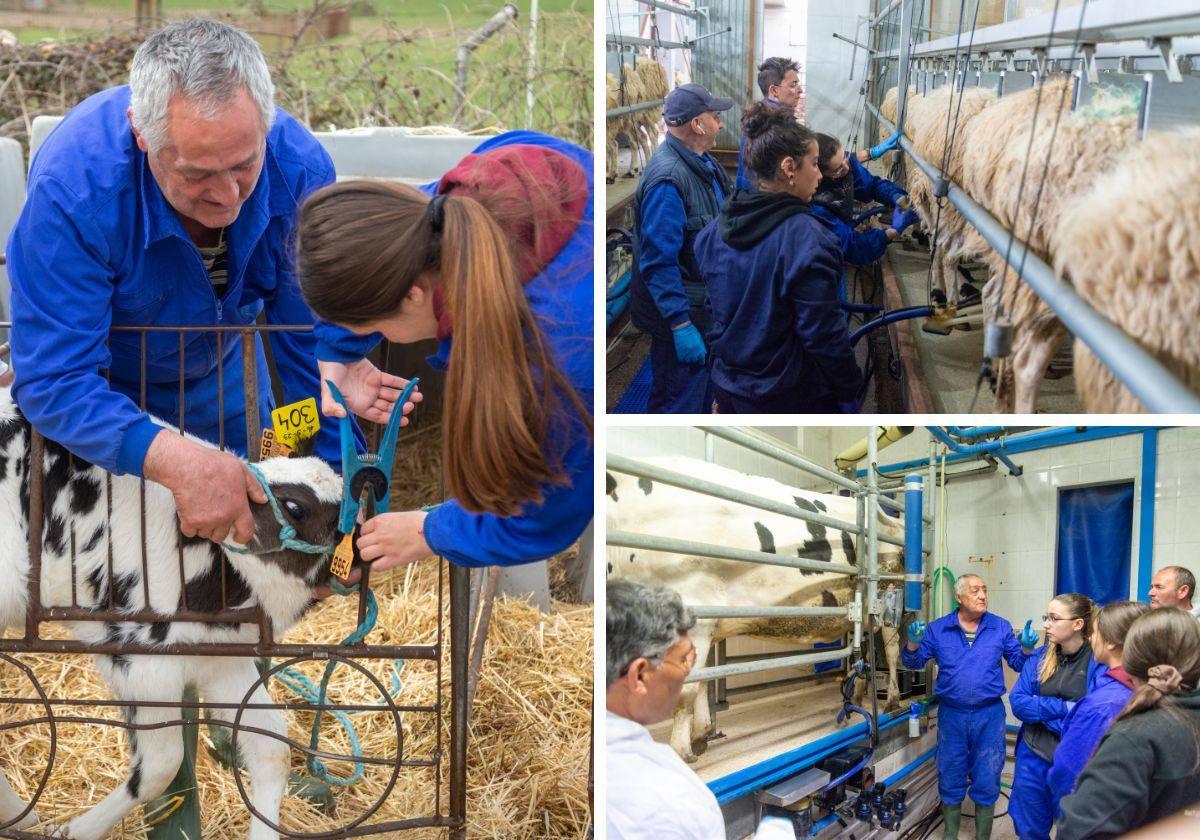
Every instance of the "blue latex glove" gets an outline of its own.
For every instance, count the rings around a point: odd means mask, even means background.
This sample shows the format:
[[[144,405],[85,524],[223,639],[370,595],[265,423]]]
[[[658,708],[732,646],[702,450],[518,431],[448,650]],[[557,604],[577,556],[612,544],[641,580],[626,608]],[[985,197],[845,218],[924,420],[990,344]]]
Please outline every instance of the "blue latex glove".
[[[889,137],[869,150],[870,159],[875,160],[887,152],[896,149],[902,132],[897,131]]]
[[[926,628],[925,622],[917,620],[910,623],[907,629],[907,638],[909,642],[916,645],[920,644],[924,637]]]
[[[690,322],[672,332],[676,354],[679,361],[687,364],[700,365],[704,363],[706,358],[706,348],[697,328]]]
[[[1032,620],[1028,620],[1022,630],[1016,634],[1018,640],[1022,647],[1026,649],[1031,649],[1036,646],[1040,638],[1038,633],[1032,629]]]
[[[895,229],[898,234],[903,232],[906,228],[914,223],[918,218],[918,213],[914,210],[909,210],[905,211],[898,208],[894,208],[891,227]]]

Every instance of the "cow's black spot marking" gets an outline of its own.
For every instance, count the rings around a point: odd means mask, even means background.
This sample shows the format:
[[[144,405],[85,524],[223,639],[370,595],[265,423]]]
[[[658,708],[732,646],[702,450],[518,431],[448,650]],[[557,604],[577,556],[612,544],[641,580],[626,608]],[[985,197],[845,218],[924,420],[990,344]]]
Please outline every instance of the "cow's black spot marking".
[[[633,562],[635,557],[635,553],[631,553],[629,557],[629,562]]]
[[[112,608],[117,609],[128,609],[132,606],[131,596],[134,586],[140,582],[140,576],[131,573],[115,575],[113,579],[112,596]],[[91,571],[86,580],[97,610],[107,610],[109,606],[109,593],[107,583],[107,568],[103,566],[98,566]]]
[[[822,606],[829,607],[834,606],[838,606],[837,600],[833,593],[827,589],[821,590]]]
[[[110,657],[112,663],[115,668],[123,673],[127,673],[130,665],[128,657],[122,654],[115,654]]]
[[[99,544],[104,535],[105,531],[104,526],[98,526],[91,536],[82,548],[82,552],[85,553],[89,552],[95,549]]]
[[[50,515],[47,520],[43,541],[43,545],[49,547],[54,554],[61,556],[66,555],[66,527],[65,522],[61,517]]]
[[[25,424],[18,420],[10,420],[0,422],[0,448],[5,448],[19,434],[24,431]]]
[[[615,491],[617,486],[617,483],[611,474],[606,472],[606,495],[611,495],[614,501],[618,501]]]
[[[818,500],[814,500],[813,503],[819,512],[827,512],[827,507],[822,501]]]
[[[95,509],[100,497],[100,483],[94,478],[85,474],[78,474],[71,480],[71,489],[72,493],[70,510],[77,515],[84,515],[90,513]]]
[[[841,531],[841,539],[842,547],[848,562],[851,565],[857,565],[856,558],[855,541],[852,535],[847,531]]]
[[[610,575],[611,574],[613,570],[613,566],[611,562],[607,562],[607,571]]]
[[[0,457],[0,482],[2,482],[6,479],[7,475],[8,467],[8,458],[4,457]]]
[[[760,544],[760,550],[765,553],[776,553],[776,549],[773,534],[761,523],[756,521],[754,525]]]
[[[149,625],[149,636],[154,642],[161,643],[165,642],[169,633],[170,623],[165,621],[151,622]]]
[[[141,781],[141,761],[140,756],[135,762],[133,766],[127,783],[127,787],[130,797],[135,800],[138,800]]]
[[[796,505],[802,510],[815,513],[818,511],[815,505],[810,501],[801,497],[793,497]]]
[[[652,481],[643,477],[638,479],[638,487],[643,491],[645,495],[649,495],[652,491],[653,487]]]
[[[252,596],[249,586],[215,544],[210,544],[210,565],[203,573],[187,581],[185,588],[187,610],[198,612],[219,612],[222,608],[222,568],[224,568],[226,589],[225,606],[232,608],[243,606]],[[182,600],[179,609],[183,609]],[[230,627],[235,625],[224,625]]]

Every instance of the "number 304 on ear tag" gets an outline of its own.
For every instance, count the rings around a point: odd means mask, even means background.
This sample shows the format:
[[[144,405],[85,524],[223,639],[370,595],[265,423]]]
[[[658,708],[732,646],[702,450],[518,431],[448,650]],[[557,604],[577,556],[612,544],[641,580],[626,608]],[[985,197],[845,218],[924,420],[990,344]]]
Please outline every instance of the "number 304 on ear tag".
[[[298,449],[301,441],[315,437],[320,427],[319,413],[315,399],[311,397],[273,410],[271,415],[276,436],[281,442],[293,449]]]
[[[351,570],[353,558],[353,542],[351,534],[346,534],[334,551],[330,566],[331,573],[338,578],[345,579],[349,576]]]

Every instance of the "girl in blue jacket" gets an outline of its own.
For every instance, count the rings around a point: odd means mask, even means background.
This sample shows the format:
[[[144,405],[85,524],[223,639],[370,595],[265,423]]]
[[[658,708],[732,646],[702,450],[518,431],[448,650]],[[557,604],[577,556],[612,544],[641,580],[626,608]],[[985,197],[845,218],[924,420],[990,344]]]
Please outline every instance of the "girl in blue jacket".
[[[1095,687],[1072,709],[1063,722],[1061,739],[1047,777],[1053,804],[1053,812],[1057,814],[1060,800],[1073,791],[1080,774],[1111,724],[1125,707],[1133,691],[1133,680],[1122,668],[1123,645],[1129,629],[1135,620],[1152,609],[1145,602],[1117,601],[1106,605],[1096,612],[1091,640],[1092,655],[1096,662],[1108,669],[1096,678]]]
[[[839,240],[843,257],[847,263],[867,265],[880,258],[890,243],[896,241],[917,218],[916,210],[909,209],[908,194],[895,183],[872,174],[860,163],[857,155],[847,152],[834,136],[816,134],[819,149],[818,162],[823,177],[821,189],[813,199],[813,212],[830,223]],[[865,230],[857,230],[853,224],[856,202],[877,202],[891,208],[890,226],[886,228],[871,227]]]
[[[757,190],[738,190],[723,206],[720,215],[698,234],[693,249],[705,280],[712,325],[708,335],[716,410],[721,413],[855,412],[862,376],[854,358],[845,318],[839,307],[837,291],[842,262],[837,240],[827,224],[813,215],[809,202],[821,179],[813,133],[797,123],[790,111],[756,102],[744,114],[745,165]]]
[[[371,420],[384,415],[406,381],[383,374],[364,358],[382,336],[401,344],[436,338],[441,345],[430,363],[446,371],[443,413],[443,471],[449,500],[430,512],[410,511],[377,515],[364,524],[357,544],[362,557],[379,570],[439,554],[462,566],[511,565],[544,559],[575,542],[592,517],[592,468],[593,334],[592,155],[578,146],[534,132],[510,132],[483,143],[427,191],[390,181],[343,181],[315,193],[302,207],[296,251],[301,292],[319,318],[317,354],[323,377],[337,383],[351,409]],[[324,393],[326,414],[341,414]]]
[[[1097,674],[1104,669],[1092,658],[1091,637],[1093,604],[1090,598],[1077,592],[1057,595],[1049,604],[1043,623],[1047,643],[1030,656],[1009,696],[1012,713],[1023,722],[1017,740],[1010,812],[1018,837],[1049,840],[1055,813],[1047,783],[1047,776],[1059,744],[1064,719],[1094,684]]]

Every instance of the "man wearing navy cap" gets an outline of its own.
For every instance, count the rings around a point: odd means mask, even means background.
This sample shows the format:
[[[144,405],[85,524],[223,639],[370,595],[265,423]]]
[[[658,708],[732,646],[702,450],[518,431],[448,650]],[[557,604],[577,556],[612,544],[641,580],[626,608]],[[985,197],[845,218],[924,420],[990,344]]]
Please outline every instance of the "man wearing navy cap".
[[[707,411],[708,379],[704,338],[710,322],[704,305],[705,289],[693,251],[694,238],[717,215],[721,204],[733,189],[728,175],[708,153],[714,146],[722,124],[720,113],[732,107],[732,99],[712,96],[704,86],[690,82],[669,92],[663,110],[668,135],[649,160],[637,187],[634,203],[634,244],[635,252],[631,315],[636,326],[650,335],[653,382],[648,407],[649,413],[702,413]]]

